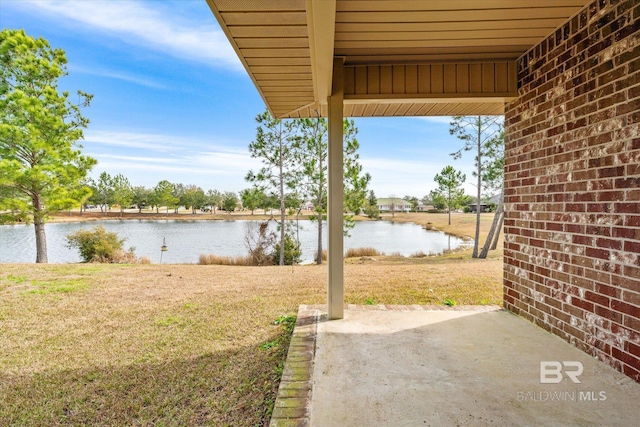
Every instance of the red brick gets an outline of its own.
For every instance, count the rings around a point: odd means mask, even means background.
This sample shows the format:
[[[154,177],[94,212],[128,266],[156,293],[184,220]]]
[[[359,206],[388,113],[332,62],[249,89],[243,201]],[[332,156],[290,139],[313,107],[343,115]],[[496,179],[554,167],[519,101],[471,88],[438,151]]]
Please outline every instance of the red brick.
[[[610,257],[610,251],[602,249],[598,249],[589,247],[587,247],[585,252],[588,257],[602,259],[608,260]]]
[[[628,365],[624,365],[623,368],[623,373],[638,382],[640,382],[640,367],[637,367],[638,369],[633,368]]]
[[[640,306],[632,305],[621,301],[615,300],[611,300],[611,309],[615,310],[627,315],[640,319]]]
[[[640,358],[640,345],[637,345],[631,342],[627,341],[626,344],[626,351],[635,356]]]
[[[629,353],[623,351],[613,346],[611,350],[611,355],[615,358],[632,367],[636,369],[640,368],[640,358],[636,357]]]
[[[596,283],[595,286],[595,291],[600,294],[606,295],[613,298],[620,299],[621,295],[621,290],[620,288],[615,286],[611,286],[607,284],[600,283]]]
[[[607,239],[603,238],[599,238],[597,239],[596,240],[596,246],[602,248],[616,249],[618,250],[622,249],[622,242],[619,240]]]
[[[624,250],[628,252],[637,253],[635,254],[640,254],[640,241],[625,241],[624,244]]]
[[[628,239],[633,239],[640,240],[640,229],[625,228],[619,227],[614,227],[612,230],[612,237]]]
[[[589,312],[593,312],[594,310],[594,304],[576,297],[572,297],[571,302],[572,305],[580,308]]]
[[[640,307],[640,293],[633,292],[631,291],[625,290],[622,295],[622,299],[623,301],[637,306]],[[638,289],[638,292],[640,292],[640,289]]]
[[[609,307],[609,305],[610,301],[608,297],[589,291],[585,291],[585,296],[586,300],[590,301],[603,306],[605,307]]]
[[[613,322],[622,323],[622,314],[619,313],[606,308],[599,305],[595,305],[594,307],[594,311],[597,315],[609,320]]]

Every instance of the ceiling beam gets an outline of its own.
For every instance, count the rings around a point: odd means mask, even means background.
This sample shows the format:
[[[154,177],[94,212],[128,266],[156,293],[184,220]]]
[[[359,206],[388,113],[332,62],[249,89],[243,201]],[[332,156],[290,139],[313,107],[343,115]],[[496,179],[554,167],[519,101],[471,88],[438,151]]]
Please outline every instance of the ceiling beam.
[[[310,56],[313,73],[314,95],[315,102],[324,105],[331,94],[333,68],[336,7],[336,0],[326,0],[320,1],[306,0],[305,4],[306,8],[307,24],[309,40]]]
[[[429,99],[441,98],[449,102],[453,99],[501,99],[515,99],[517,95],[517,71],[515,61],[495,61],[477,63],[453,63],[414,65],[358,65],[345,67],[345,100],[401,100],[421,98]]]

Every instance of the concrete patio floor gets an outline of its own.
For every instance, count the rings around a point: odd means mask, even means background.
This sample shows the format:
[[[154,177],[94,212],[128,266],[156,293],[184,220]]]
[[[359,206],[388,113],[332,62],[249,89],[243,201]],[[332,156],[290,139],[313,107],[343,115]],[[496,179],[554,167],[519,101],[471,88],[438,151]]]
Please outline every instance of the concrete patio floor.
[[[497,307],[464,307],[453,309],[421,307],[352,307],[345,311],[345,319],[328,321],[321,316],[322,309],[302,306],[286,369],[271,425],[352,426],[504,426],[508,425],[529,426],[553,425],[574,426],[596,425],[611,426],[640,426],[640,385],[564,341],[525,320]],[[558,383],[541,383],[541,364],[545,362],[581,362],[584,368],[576,383],[567,375],[578,368],[576,364],[565,366],[563,379]],[[559,376],[549,367],[544,381],[551,381]],[[308,370],[299,368],[306,362],[310,363]]]

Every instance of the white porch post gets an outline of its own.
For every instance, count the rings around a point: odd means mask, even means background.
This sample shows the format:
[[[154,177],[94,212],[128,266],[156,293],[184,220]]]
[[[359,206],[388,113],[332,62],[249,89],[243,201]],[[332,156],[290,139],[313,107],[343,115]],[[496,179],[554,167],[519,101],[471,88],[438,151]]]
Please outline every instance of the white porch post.
[[[343,214],[343,111],[344,83],[343,58],[334,58],[333,65],[333,74],[331,94],[328,100],[328,124],[329,130],[328,153],[328,213],[327,218],[328,226],[328,319],[341,319],[344,315],[344,273]]]

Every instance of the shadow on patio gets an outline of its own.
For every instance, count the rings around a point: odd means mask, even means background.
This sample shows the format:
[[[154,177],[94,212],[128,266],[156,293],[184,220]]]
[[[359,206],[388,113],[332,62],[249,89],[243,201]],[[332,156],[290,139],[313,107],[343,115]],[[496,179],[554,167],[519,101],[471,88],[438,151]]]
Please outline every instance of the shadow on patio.
[[[437,307],[358,307],[350,306],[342,320],[327,321],[319,314],[327,312],[323,306],[301,306],[298,324],[271,425],[353,426],[448,425],[602,425],[636,426],[639,418],[640,384],[598,361],[559,338],[499,307],[460,307],[453,309]],[[549,364],[542,384],[541,362],[566,362],[560,381],[558,369]],[[580,383],[576,383],[570,378],[572,373]],[[310,361],[309,369],[303,368]]]

